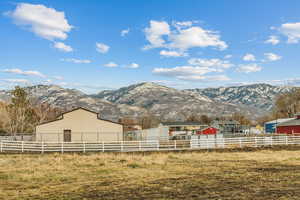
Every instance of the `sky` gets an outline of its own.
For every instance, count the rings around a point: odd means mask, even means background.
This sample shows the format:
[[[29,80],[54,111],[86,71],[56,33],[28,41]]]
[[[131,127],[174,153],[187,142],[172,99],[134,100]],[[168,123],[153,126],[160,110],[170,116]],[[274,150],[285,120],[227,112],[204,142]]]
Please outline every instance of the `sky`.
[[[237,0],[163,0],[149,0],[145,1],[135,0],[120,1],[116,0],[103,1],[93,0],[86,1],[82,0],[73,1],[69,0],[34,0],[30,1],[6,0],[0,0],[0,89],[7,89],[18,85],[25,86],[39,84],[55,84],[69,88],[76,88],[88,93],[95,93],[105,89],[113,89],[141,82],[153,82],[181,89],[240,85],[256,83],[266,83],[278,85],[298,85],[300,81],[300,11],[300,1],[294,0],[253,0],[249,1]]]

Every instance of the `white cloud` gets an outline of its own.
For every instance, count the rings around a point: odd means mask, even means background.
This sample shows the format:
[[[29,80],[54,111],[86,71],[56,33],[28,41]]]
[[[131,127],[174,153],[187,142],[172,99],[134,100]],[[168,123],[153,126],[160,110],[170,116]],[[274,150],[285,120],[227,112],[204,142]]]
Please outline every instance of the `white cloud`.
[[[103,65],[106,67],[112,67],[110,68],[116,67],[119,65],[113,62],[109,62],[109,63]]]
[[[228,47],[226,43],[225,42],[220,40],[220,36],[218,33],[208,30],[206,30],[200,27],[196,26],[193,27],[190,27],[186,29],[180,29],[177,34],[171,34],[169,38],[170,38],[171,43],[170,41],[169,47],[171,48],[175,48],[183,50],[186,50],[190,48],[197,47],[203,47],[201,48],[208,47],[215,47],[219,49],[220,50],[224,50]]]
[[[31,82],[29,80],[23,79],[1,79],[4,81],[9,83],[20,84],[28,84]]]
[[[168,57],[182,57],[187,56],[187,53],[177,51],[173,51],[161,50],[160,53],[161,56]]]
[[[222,69],[226,69],[229,68],[233,66],[233,64],[226,60],[224,61],[225,60],[215,59],[217,58],[209,59],[196,58],[192,58],[188,60],[188,63],[191,65],[195,65],[201,67],[208,67],[216,69],[220,69],[218,70],[219,72],[221,68]]]
[[[203,67],[185,66],[177,66],[179,67],[169,68],[154,68],[152,73],[165,76],[178,77],[189,76],[198,75],[202,75],[206,74],[210,72],[215,72],[216,70],[212,68],[207,67]]]
[[[269,37],[265,42],[265,43],[269,44],[268,43],[273,45],[277,45],[280,41],[278,37],[273,35],[269,36]]]
[[[219,75],[203,76],[206,74],[212,72],[217,72],[217,70],[213,68],[205,67],[185,66],[178,66],[180,67],[168,68],[154,68],[153,73],[159,75],[169,77],[174,77],[181,80],[192,81],[225,81],[230,80],[227,76],[223,75]]]
[[[130,64],[124,67],[129,68],[130,68],[134,69],[139,68],[139,64],[136,63],[132,63]]]
[[[129,33],[130,29],[128,28],[129,29],[125,29],[121,31],[121,36],[123,37],[127,35]]]
[[[91,60],[85,59],[79,59],[71,58],[67,58],[65,59],[61,59],[61,61],[70,62],[78,64],[86,64],[91,63]]]
[[[209,30],[206,30],[199,26],[193,26],[193,22],[189,21],[181,22],[173,22],[172,27],[165,21],[158,21],[150,20],[150,27],[145,28],[146,39],[150,44],[145,46],[144,49],[157,48],[167,48],[172,50],[176,49],[181,51],[179,52],[184,52],[190,48],[199,47],[203,48],[208,47],[214,47],[220,50],[225,50],[228,46],[224,41],[220,40],[220,36],[218,32],[213,31]],[[170,29],[173,27],[173,30]]]
[[[145,28],[146,39],[148,40],[150,44],[145,46],[144,49],[148,49],[152,48],[163,47],[165,41],[162,37],[165,35],[169,35],[170,33],[170,28],[168,23],[164,21],[157,21],[151,20],[150,23],[150,27]]]
[[[192,26],[194,23],[193,21],[185,21],[177,22],[179,21],[175,21],[171,24],[178,29],[180,29]]]
[[[41,73],[41,72],[29,70],[30,71],[24,71],[20,69],[15,68],[13,69],[4,69],[3,72],[15,74],[17,74],[29,76],[35,76],[44,78],[47,76]]]
[[[169,77],[174,77],[177,79],[189,81],[224,81],[231,80],[225,75],[214,74],[212,75],[207,75],[205,74],[212,73],[218,73],[223,72],[227,69],[233,66],[233,64],[228,61],[214,58],[212,59],[194,58],[192,58],[188,60],[188,65],[184,66],[179,66],[171,68],[154,68],[152,72],[154,74]]]
[[[282,57],[276,54],[272,53],[266,53],[264,54],[267,60],[270,61],[276,61],[281,59]]]
[[[16,25],[22,26],[28,29],[32,32],[40,37],[50,40],[59,39],[63,40],[68,37],[67,33],[73,28],[68,22],[66,18],[64,13],[40,4],[18,3],[15,10],[7,13],[14,21]]]
[[[257,72],[262,70],[262,67],[254,63],[255,64],[252,64],[240,65],[237,69],[238,72],[246,73]]]
[[[230,78],[225,75],[221,75],[205,76],[199,76],[195,75],[196,76],[180,76],[177,78],[181,80],[192,81],[206,81],[204,82],[213,81],[227,81],[231,80]]]
[[[244,56],[243,55],[243,60],[246,61],[255,61],[256,59],[254,55],[249,53],[247,54]]]
[[[60,50],[60,51],[67,52],[72,52],[73,50],[73,48],[71,46],[67,45],[62,42],[54,42],[54,48],[56,48]]]
[[[103,53],[103,54],[108,52],[110,48],[108,45],[101,43],[96,43],[96,49],[99,53]]]
[[[288,41],[286,42],[291,43],[298,43],[300,38],[300,22],[296,23],[288,23],[282,24],[280,28],[279,29],[280,32],[284,35],[288,37]]]
[[[229,55],[225,55],[224,58],[224,59],[228,59],[232,58],[232,55],[228,54]]]

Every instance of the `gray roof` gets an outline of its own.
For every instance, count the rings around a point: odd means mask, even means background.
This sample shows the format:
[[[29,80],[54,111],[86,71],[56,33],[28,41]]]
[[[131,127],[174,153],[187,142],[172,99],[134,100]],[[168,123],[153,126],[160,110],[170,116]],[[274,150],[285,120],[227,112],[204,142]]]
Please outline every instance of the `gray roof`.
[[[266,122],[264,123],[266,124],[281,123],[291,120],[296,119],[294,118],[281,118],[279,119],[278,119]]]
[[[300,125],[300,119],[294,119],[292,120],[291,120],[281,123],[278,124],[277,127],[280,126],[296,126]]]
[[[199,122],[162,122],[161,124],[165,126],[201,126],[206,125]]]
[[[211,123],[216,124],[234,124],[239,125],[240,123],[238,121],[234,120],[215,120]]]

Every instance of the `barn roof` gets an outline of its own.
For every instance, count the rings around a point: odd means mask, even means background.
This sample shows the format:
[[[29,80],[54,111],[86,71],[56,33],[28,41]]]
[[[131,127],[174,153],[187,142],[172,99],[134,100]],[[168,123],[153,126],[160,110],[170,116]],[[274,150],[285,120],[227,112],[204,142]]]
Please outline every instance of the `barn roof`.
[[[162,122],[161,124],[165,126],[199,126],[206,125],[199,122]]]
[[[294,118],[280,118],[278,119],[266,122],[264,123],[266,124],[281,123],[291,120],[296,119]]]
[[[228,124],[232,124],[239,125],[240,123],[238,121],[234,120],[215,120],[211,123],[216,124],[222,124],[223,125]]]
[[[73,109],[60,114],[56,119],[45,122],[39,124],[37,125],[41,125],[53,122],[58,121],[63,119],[65,114],[70,113],[77,110],[83,110],[91,113],[96,114],[97,118],[97,119],[113,123],[122,125],[124,124],[116,122],[109,120],[100,118],[99,115],[99,113],[88,109],[86,108],[80,107],[75,108]]]
[[[205,127],[199,130],[202,131],[208,129],[213,129],[220,130],[217,128],[212,126],[209,126]]]
[[[278,124],[277,127],[284,126],[300,126],[300,119],[294,119],[284,122]]]

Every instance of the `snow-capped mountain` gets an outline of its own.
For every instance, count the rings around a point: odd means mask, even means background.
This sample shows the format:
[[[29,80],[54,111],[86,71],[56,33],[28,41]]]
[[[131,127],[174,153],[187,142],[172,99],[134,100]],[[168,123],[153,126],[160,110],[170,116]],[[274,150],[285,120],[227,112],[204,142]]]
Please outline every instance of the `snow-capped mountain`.
[[[32,99],[38,103],[49,103],[51,106],[60,108],[64,110],[69,110],[73,108],[81,106],[92,110],[100,113],[101,117],[112,120],[118,120],[120,116],[131,116],[135,117],[146,114],[146,110],[139,107],[129,106],[122,104],[115,104],[105,100],[97,98],[92,97],[78,90],[72,89],[66,89],[59,86],[53,85],[35,85],[37,86],[26,87],[25,89]],[[9,91],[0,91],[0,100],[4,101],[8,101],[10,97]]]
[[[222,115],[229,115],[235,112],[245,112],[249,114],[251,113],[250,111],[243,108],[244,107],[239,106],[229,103],[216,102],[216,101],[206,96],[193,91],[183,90],[179,90],[160,85],[153,83],[141,83],[121,88],[117,90],[103,91],[93,96],[95,97],[109,101],[113,103],[121,104],[132,105],[140,107],[147,109],[150,113],[163,119],[172,119],[183,120],[187,117],[193,114],[205,114],[213,116]]]
[[[54,85],[38,85],[25,88],[29,95],[38,103],[42,103],[46,102],[56,107],[67,110],[80,106],[99,112],[103,118],[114,120],[127,116],[134,117],[149,115],[153,115],[158,117],[163,120],[184,120],[189,116],[193,114],[215,116],[230,115],[236,112],[241,112],[254,118],[259,116],[270,110],[277,95],[291,90],[293,87],[282,87],[263,84],[258,84],[235,87],[227,87],[198,89],[180,90],[152,83],[147,82],[128,86],[115,90],[106,90],[94,95],[88,95],[78,90],[64,88]],[[9,101],[10,97],[9,91],[2,90],[0,93],[0,100],[5,101]]]
[[[267,111],[271,109],[275,100],[277,95],[282,93],[291,91],[295,87],[287,86],[275,86],[267,84],[255,84],[251,85],[240,86],[228,87],[211,88],[199,89],[192,89],[187,91],[197,92],[199,94],[220,102],[224,102],[247,106],[254,108],[260,109],[263,111]]]

